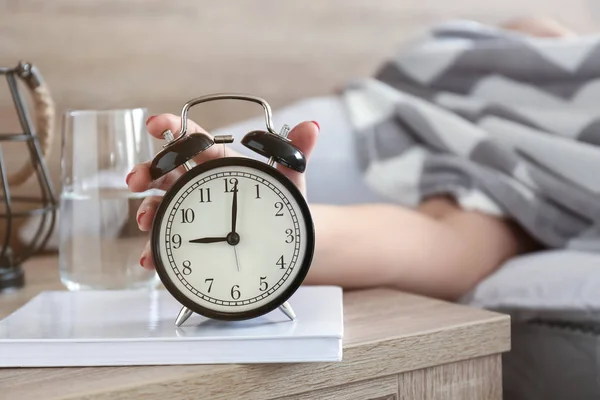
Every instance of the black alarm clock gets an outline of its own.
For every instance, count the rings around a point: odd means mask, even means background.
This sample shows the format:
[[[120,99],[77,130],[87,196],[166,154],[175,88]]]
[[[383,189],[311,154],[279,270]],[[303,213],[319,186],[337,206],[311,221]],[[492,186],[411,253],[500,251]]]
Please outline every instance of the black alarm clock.
[[[150,242],[157,273],[166,289],[183,307],[174,323],[179,327],[194,313],[213,319],[224,320],[241,320],[259,317],[278,308],[293,321],[296,315],[287,301],[303,282],[312,262],[315,243],[315,233],[310,210],[303,195],[295,185],[275,167],[275,162],[302,173],[306,167],[305,155],[286,138],[290,128],[285,124],[278,133],[273,127],[270,107],[264,99],[249,95],[224,93],[204,96],[190,100],[184,105],[181,115],[181,131],[176,135],[167,130],[163,135],[167,142],[153,160],[151,166],[151,178],[156,180],[182,165],[185,171],[165,193],[158,207],[152,224]],[[265,162],[256,159],[241,157],[225,157],[203,162],[191,167],[190,161],[211,146],[234,142],[231,135],[211,136],[203,132],[187,133],[187,113],[192,106],[205,102],[225,99],[231,99],[255,102],[264,107],[267,130],[255,130],[247,133],[242,140],[243,145],[267,159]]]

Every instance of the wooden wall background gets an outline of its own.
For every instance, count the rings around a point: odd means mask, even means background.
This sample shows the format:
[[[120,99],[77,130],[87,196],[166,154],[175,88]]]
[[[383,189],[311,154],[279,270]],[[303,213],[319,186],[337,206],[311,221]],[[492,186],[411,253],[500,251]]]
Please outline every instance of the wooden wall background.
[[[56,137],[49,162],[55,187],[59,189],[60,114],[67,108],[148,107],[151,113],[164,112],[178,113],[182,104],[190,98],[211,92],[224,91],[248,92],[263,96],[276,108],[303,97],[328,93],[352,77],[367,75],[404,40],[426,26],[448,18],[470,18],[493,23],[517,16],[539,13],[553,17],[583,33],[594,31],[598,26],[598,0],[307,0],[162,0],[0,0],[0,66],[13,66],[20,60],[30,61],[38,66],[49,85],[58,108]],[[254,105],[214,103],[192,110],[191,116],[208,128],[225,124],[254,115],[258,112]],[[0,85],[0,132],[10,132],[18,128],[7,88]],[[22,150],[10,152],[10,163],[21,162],[26,153]]]

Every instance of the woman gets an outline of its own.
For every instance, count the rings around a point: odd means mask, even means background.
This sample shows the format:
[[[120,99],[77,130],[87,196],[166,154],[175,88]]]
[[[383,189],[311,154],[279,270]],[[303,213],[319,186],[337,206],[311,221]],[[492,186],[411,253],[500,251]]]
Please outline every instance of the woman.
[[[411,209],[392,204],[376,203],[353,205],[337,205],[311,204],[317,238],[313,264],[305,281],[306,284],[334,284],[346,288],[391,287],[432,297],[455,300],[466,293],[510,258],[537,249],[539,245],[511,220],[461,208],[449,197],[437,196],[423,200],[418,207]],[[155,187],[165,190],[182,174],[181,170],[172,172],[160,182],[150,182],[148,162],[136,166],[125,179],[131,191],[140,192]],[[512,21],[504,27],[538,36],[555,37],[573,34],[552,21],[537,18]],[[288,136],[304,153],[309,161],[319,137],[319,123],[307,120],[295,126]],[[162,114],[148,118],[147,131],[158,139],[166,129],[179,132],[180,120],[176,115]],[[148,197],[140,207],[137,218],[139,229],[149,231],[160,197]],[[289,178],[306,194],[306,179],[304,175],[280,166],[276,167]],[[215,145],[193,161],[199,163],[222,156],[222,149]],[[145,268],[154,269],[149,244],[142,253],[140,264]],[[198,125],[189,120],[188,131],[205,131]]]

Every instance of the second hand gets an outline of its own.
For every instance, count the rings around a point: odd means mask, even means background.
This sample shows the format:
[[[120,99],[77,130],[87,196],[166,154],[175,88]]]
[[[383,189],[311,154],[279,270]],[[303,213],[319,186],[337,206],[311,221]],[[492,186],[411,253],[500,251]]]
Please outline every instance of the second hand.
[[[233,246],[236,259],[236,263],[237,267],[239,273],[240,270],[240,266],[237,250],[237,245],[235,245]]]

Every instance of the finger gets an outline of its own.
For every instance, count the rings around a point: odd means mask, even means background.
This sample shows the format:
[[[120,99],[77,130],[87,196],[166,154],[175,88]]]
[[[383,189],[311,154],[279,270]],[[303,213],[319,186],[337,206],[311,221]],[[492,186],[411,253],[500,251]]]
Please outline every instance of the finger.
[[[167,190],[185,171],[185,167],[179,167],[158,179],[152,182],[150,171],[151,160],[135,166],[129,173],[126,178],[126,182],[130,190],[134,192],[142,192],[154,188],[163,190]],[[180,118],[172,114],[162,114],[148,118],[147,127],[149,133],[155,137],[162,137],[162,133],[166,130],[170,130],[178,132],[180,128],[179,124]],[[213,159],[222,157],[225,155],[229,157],[243,157],[238,152],[228,149],[224,149],[219,145],[214,145],[191,160],[197,164]],[[188,119],[188,128],[190,132],[207,132],[194,122]]]
[[[151,228],[153,219],[157,209],[162,199],[162,196],[147,196],[142,202],[139,208],[136,216],[136,220],[141,231],[149,231]]]
[[[306,121],[295,126],[288,135],[288,137],[297,148],[302,151],[306,158],[307,164],[309,160],[316,143],[320,128],[317,122],[313,121]],[[302,190],[304,190],[305,184],[305,179],[304,174],[278,164],[276,168],[283,173]]]
[[[171,130],[176,137],[181,128],[181,117],[170,114],[161,114],[150,118],[147,122],[147,130],[152,136],[163,139],[162,135],[165,130]],[[213,159],[222,158],[224,154],[222,145],[213,145],[192,159],[197,164],[199,164]],[[193,121],[188,119],[186,132],[189,133],[202,132],[207,134],[212,137],[208,132]],[[226,154],[229,157],[241,157],[241,155],[233,150],[227,149]]]
[[[170,130],[176,137],[181,129],[181,117],[168,113],[164,113],[159,115],[151,116],[146,122],[146,126],[149,133],[156,138],[163,139],[163,134],[166,130]],[[194,121],[188,119],[186,132],[188,133],[201,132],[208,133]]]
[[[150,270],[155,269],[155,266],[153,260],[150,246],[150,242],[148,241],[145,246],[143,251],[142,252],[140,260],[140,265],[144,268]]]
[[[173,183],[176,180],[181,176],[184,171],[178,168],[172,171],[156,180],[152,181],[150,170],[151,160],[144,163],[135,165],[133,169],[129,173],[126,178],[126,183],[130,191],[135,192],[142,192],[153,189],[167,190]]]
[[[151,159],[143,163],[135,165],[125,178],[128,188],[134,192],[142,192],[154,188],[159,188],[165,190],[183,173],[184,168],[178,168],[170,172],[157,180],[152,181],[150,171]],[[146,122],[147,129],[150,134],[157,138],[163,138],[162,133],[167,130],[178,132],[180,128],[178,125],[179,118],[172,114],[162,114],[155,116],[151,116]],[[191,131],[195,132],[202,131],[201,127],[192,121],[188,121],[188,126]]]
[[[163,139],[163,132],[169,130],[177,137],[179,132],[181,129],[181,117],[171,114],[165,113],[150,117],[147,122],[147,129],[150,134],[156,138]],[[217,147],[213,145],[194,158],[193,161],[199,163],[212,159],[220,157]],[[193,121],[188,119],[186,133],[191,133],[202,132],[210,135],[209,133]]]

